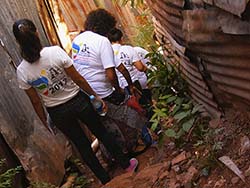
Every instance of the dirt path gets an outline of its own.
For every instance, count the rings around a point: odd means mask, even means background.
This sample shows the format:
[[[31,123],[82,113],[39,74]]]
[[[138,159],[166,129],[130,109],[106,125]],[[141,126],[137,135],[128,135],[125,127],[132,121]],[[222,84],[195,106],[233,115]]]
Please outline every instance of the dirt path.
[[[217,144],[221,144],[222,147],[214,158],[215,159],[209,158],[208,148],[204,147],[198,148],[188,143],[184,146],[178,149],[171,140],[165,139],[164,145],[160,149],[157,145],[151,147],[145,152],[137,157],[140,164],[137,173],[125,173],[120,167],[115,167],[109,172],[113,180],[103,187],[93,176],[91,176],[94,180],[88,188],[183,188],[190,188],[194,187],[201,188],[250,188],[250,122],[250,115],[239,112],[236,113],[232,111],[226,114],[227,118],[222,121],[212,121],[210,128],[221,130],[216,139]],[[244,178],[245,182],[231,170],[219,161],[218,158],[226,155],[236,166]]]

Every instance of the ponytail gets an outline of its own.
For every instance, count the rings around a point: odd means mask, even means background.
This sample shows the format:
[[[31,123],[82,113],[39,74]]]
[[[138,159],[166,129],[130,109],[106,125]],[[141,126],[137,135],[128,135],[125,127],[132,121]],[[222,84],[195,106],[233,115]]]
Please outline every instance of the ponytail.
[[[42,50],[42,46],[39,38],[36,31],[38,31],[37,30],[33,22],[27,19],[23,19],[16,21],[13,25],[13,33],[16,39],[19,44],[21,51],[21,55],[24,59],[30,63],[32,63],[36,61],[40,58],[40,51]]]

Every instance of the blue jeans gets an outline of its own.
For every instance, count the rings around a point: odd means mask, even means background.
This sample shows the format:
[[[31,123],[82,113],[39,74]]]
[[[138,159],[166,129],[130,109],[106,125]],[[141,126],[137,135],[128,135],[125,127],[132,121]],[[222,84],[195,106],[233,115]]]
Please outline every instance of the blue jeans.
[[[76,96],[67,102],[63,104],[53,107],[46,108],[53,122],[57,128],[73,142],[81,155],[84,161],[98,178],[103,184],[107,183],[110,179],[109,175],[101,165],[99,161],[91,148],[91,144],[84,132],[80,126],[78,120],[82,121],[95,136],[100,140],[121,166],[121,167],[125,169],[130,165],[129,160],[123,153],[121,149],[109,134],[101,122],[98,114],[94,110],[87,95],[80,91]]]

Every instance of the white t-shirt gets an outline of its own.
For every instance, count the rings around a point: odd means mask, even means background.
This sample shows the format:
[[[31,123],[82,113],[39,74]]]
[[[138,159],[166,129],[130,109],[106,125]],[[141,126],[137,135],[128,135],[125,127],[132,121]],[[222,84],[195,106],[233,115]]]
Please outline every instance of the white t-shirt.
[[[149,53],[147,50],[146,50],[140,47],[134,47],[134,48],[139,56],[141,61],[143,61],[141,62],[145,64],[143,65],[149,66],[148,62],[149,63],[150,62],[149,58],[144,57]]]
[[[137,73],[138,70],[137,69],[134,65],[134,63],[140,60],[139,56],[133,48],[132,46],[126,45],[117,44],[113,44],[112,46],[114,51],[116,66],[120,65],[120,63],[124,63],[123,64],[127,69],[133,82],[137,80],[138,80]],[[118,71],[117,70],[117,74],[120,86],[122,88],[126,87],[128,85],[126,80],[122,74]]]
[[[149,53],[147,50],[146,50],[140,47],[134,47],[135,50],[140,58],[141,62],[146,66],[148,66],[149,59],[144,57]],[[142,89],[146,89],[147,87],[147,77],[145,73],[143,72],[141,72],[137,70],[137,76],[142,88]]]
[[[113,67],[117,67],[115,65],[113,52],[111,44],[107,38],[96,33],[89,31],[85,31],[77,36],[73,41],[72,46],[72,56],[74,63],[74,65],[78,71],[88,82],[93,89],[99,96],[103,98],[109,96],[113,92],[113,88],[105,73],[105,69]]]
[[[35,88],[38,93],[43,101],[46,107],[52,107],[66,102],[75,96],[79,92],[80,88],[74,83],[70,77],[68,77],[64,69],[69,67],[73,65],[72,61],[65,51],[58,46],[52,46],[50,47],[46,47],[42,49],[40,53],[41,57],[35,62],[31,64],[24,59],[17,68],[17,76],[20,88],[26,90],[32,87]]]

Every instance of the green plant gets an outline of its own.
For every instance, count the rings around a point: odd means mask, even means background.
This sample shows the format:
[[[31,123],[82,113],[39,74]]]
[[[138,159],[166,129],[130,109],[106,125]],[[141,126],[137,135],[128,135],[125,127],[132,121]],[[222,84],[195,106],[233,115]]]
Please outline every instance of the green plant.
[[[196,128],[194,129],[191,142],[193,143],[193,148],[195,152],[194,152],[196,156],[196,160],[195,162],[200,170],[200,176],[209,176],[210,173],[212,169],[216,167],[221,165],[221,164],[218,160],[218,156],[222,150],[224,145],[224,143],[219,139],[221,134],[223,134],[224,129],[222,128],[213,129],[209,128],[208,123],[209,125],[210,118],[206,117],[199,117],[197,120],[196,124]]]
[[[139,46],[144,48],[145,49],[150,50],[150,47],[156,45],[154,39],[153,41],[154,30],[154,26],[152,21],[150,12],[148,8],[147,8],[139,15],[135,16],[137,22],[137,26],[133,26],[131,27],[134,31],[135,34],[131,37],[131,42],[133,46]]]
[[[70,185],[75,188],[83,188],[85,185],[84,181],[80,181],[79,182],[78,178],[81,179],[81,177],[78,177],[78,173],[73,171],[75,171],[75,168],[74,170],[76,164],[79,165],[81,164],[81,161],[78,159],[73,159],[71,158],[68,162],[66,166],[65,173],[65,178],[64,180],[66,184],[68,183],[68,179],[70,176],[70,178],[74,177],[72,182],[70,182]],[[49,183],[43,182],[31,182],[29,188],[59,188],[59,187]],[[77,186],[72,186],[76,183],[76,179],[78,183],[76,184]],[[82,182],[83,184],[84,185],[80,185],[80,184],[78,184]]]
[[[89,181],[85,176],[81,176],[77,177],[75,182],[74,185],[75,188],[83,188],[88,186],[90,182]]]
[[[144,0],[112,0],[112,1],[120,4],[124,6],[125,5],[129,3],[130,3],[130,6],[133,7],[139,6],[143,4],[144,2]]]
[[[31,182],[29,188],[58,188],[58,187],[49,183],[41,182]]]
[[[137,24],[135,25],[131,25],[130,28],[132,28],[133,34],[130,38],[130,43],[134,46],[139,46],[149,50],[149,47],[155,45],[155,41],[153,40],[154,30],[154,26],[152,20],[152,16],[150,10],[146,5],[143,0],[113,0],[114,3],[117,3],[123,6],[127,5],[129,2],[131,7],[135,9],[136,8],[135,14],[134,14]]]
[[[187,84],[183,77],[182,78],[181,73],[179,68],[179,64],[171,54],[171,52],[167,49],[163,47],[161,47],[163,52],[164,51],[171,55],[164,56],[159,50],[159,46],[153,46],[152,48],[151,46],[151,51],[147,56],[150,60],[152,67],[148,73],[148,82],[152,87],[155,99],[158,99],[160,96],[167,95],[177,96],[187,100],[190,99],[190,98],[187,92]]]
[[[196,104],[194,104],[187,91],[187,84],[181,75],[178,65],[180,64],[178,62],[174,62],[175,59],[170,55],[166,57],[159,52],[153,48],[151,53],[147,55],[150,59],[153,68],[151,70],[148,74],[149,79],[148,81],[152,88],[152,90],[156,103],[154,107],[154,114],[151,119],[153,131],[159,123],[163,127],[165,131],[165,135],[178,141],[185,141],[184,135],[187,135],[195,123],[199,113],[199,111],[203,106]]]
[[[8,171],[5,171],[0,174],[0,188],[10,188],[12,187],[12,183],[14,178],[16,174],[20,172],[22,169],[22,167],[20,166],[15,167],[17,168],[13,168],[6,170]],[[4,165],[6,161],[5,159],[1,159],[0,162],[0,168],[2,172],[3,164]]]
[[[84,169],[85,168],[83,163],[82,162],[79,158],[73,158],[73,157],[69,159],[69,162],[70,164],[66,170],[66,173],[68,177],[75,177],[73,184],[73,187],[76,188],[84,188],[88,186],[93,180],[94,179],[88,179],[86,176],[82,175],[80,174],[82,174],[80,169]]]
[[[217,158],[218,154],[223,148],[223,143],[219,139],[219,135],[223,133],[223,129],[210,129],[208,125],[209,125],[210,118],[206,116],[201,116],[200,113],[203,107],[203,105],[195,104],[189,95],[186,81],[182,76],[178,66],[179,64],[174,58],[169,50],[163,49],[165,56],[153,47],[151,52],[147,55],[150,59],[152,68],[148,73],[148,82],[152,89],[153,97],[155,101],[153,112],[155,112],[151,118],[152,125],[151,129],[155,129],[159,124],[162,128],[166,136],[174,140],[177,147],[182,147],[185,145],[189,147],[191,146],[195,152],[197,159],[196,163],[199,167],[201,176],[208,176],[212,168],[219,164]],[[164,143],[161,139],[158,143]]]

